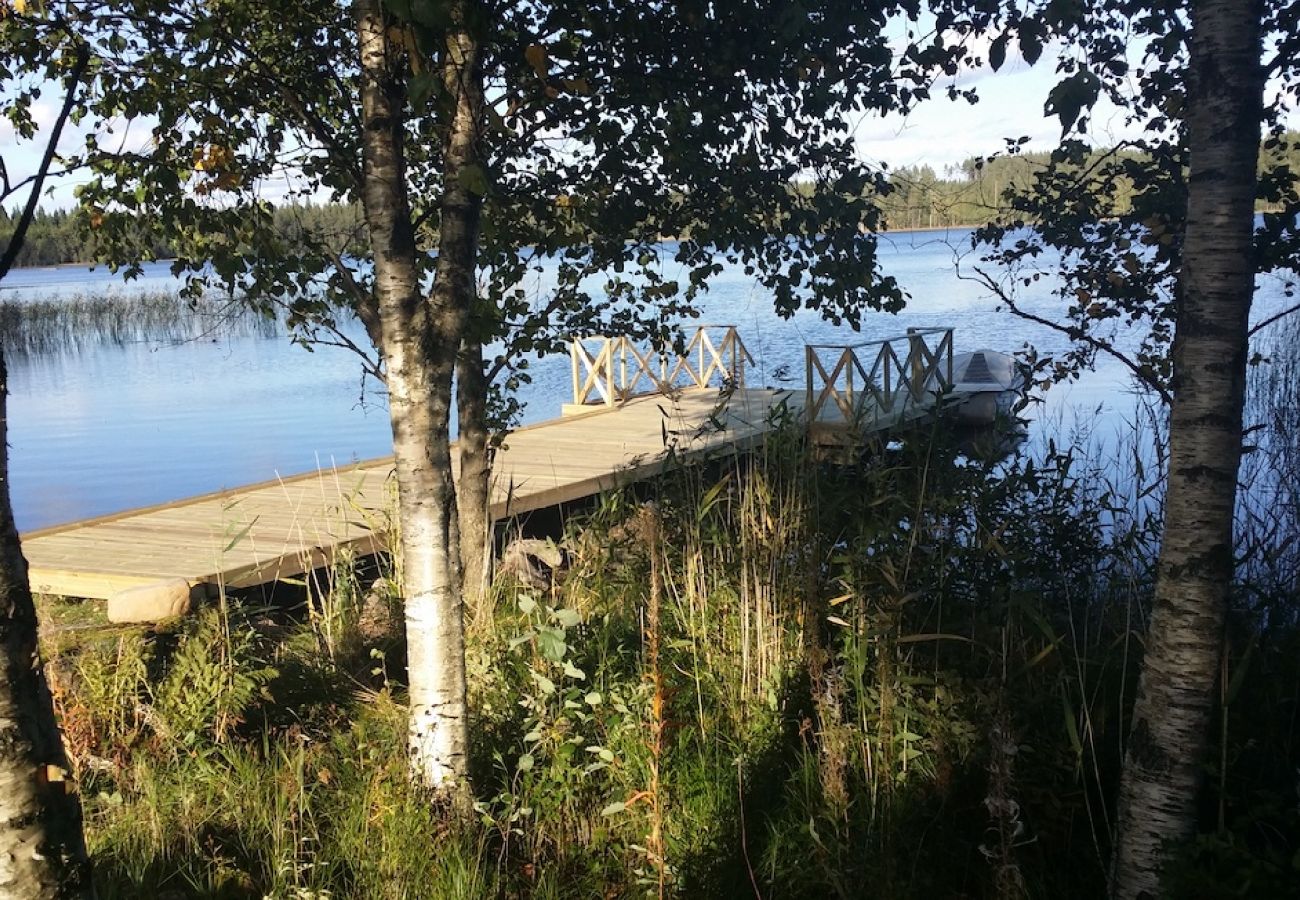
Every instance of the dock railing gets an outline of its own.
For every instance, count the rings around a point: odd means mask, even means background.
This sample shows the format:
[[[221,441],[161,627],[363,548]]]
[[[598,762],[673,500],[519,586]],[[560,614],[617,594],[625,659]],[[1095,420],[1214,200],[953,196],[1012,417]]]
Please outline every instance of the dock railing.
[[[636,396],[657,393],[668,393],[678,389],[735,386],[743,388],[745,365],[754,363],[734,325],[698,325],[681,356],[639,345],[625,336],[596,336],[576,338],[571,341],[571,364],[574,407],[588,408],[595,406],[615,407]]]
[[[909,329],[905,334],[851,345],[807,345],[806,350],[806,413],[809,423],[817,423],[838,413],[845,425],[895,414],[909,403],[920,403],[930,395],[948,390],[953,384],[953,330],[949,328]]]

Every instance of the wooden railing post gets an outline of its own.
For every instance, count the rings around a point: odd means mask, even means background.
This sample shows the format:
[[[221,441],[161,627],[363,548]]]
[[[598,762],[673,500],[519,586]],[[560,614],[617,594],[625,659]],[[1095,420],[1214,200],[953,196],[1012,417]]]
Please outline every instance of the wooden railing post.
[[[914,400],[918,400],[923,397],[926,378],[926,367],[924,363],[924,356],[926,349],[924,338],[915,327],[907,329],[909,370],[909,390]]]
[[[895,383],[898,378],[898,373],[890,366],[894,358],[888,343],[882,345],[880,354],[882,373],[882,393],[883,401],[882,405],[892,407],[895,390]]]
[[[616,342],[621,339],[607,338],[605,348],[606,352],[605,363],[606,385],[607,389],[606,396],[606,405],[611,407],[616,404],[615,370],[614,365],[614,350]]]
[[[854,370],[856,367],[857,358],[854,352],[851,348],[846,350],[843,362],[845,368],[846,388],[846,397],[849,409],[856,410],[854,382]]]
[[[572,380],[572,404],[577,405],[582,403],[580,372],[579,349],[579,338],[573,338],[570,343]]]
[[[617,392],[619,400],[625,399],[629,389],[627,360],[628,350],[628,342],[626,336],[618,338],[619,354],[619,363],[621,379]]]
[[[810,420],[815,420],[818,411],[816,403],[815,389],[813,380],[815,348],[810,345],[805,346],[806,386],[805,409],[809,411]]]
[[[944,345],[946,348],[946,380],[944,386],[944,391],[951,390],[954,384],[953,369],[953,329],[948,328],[944,337]]]

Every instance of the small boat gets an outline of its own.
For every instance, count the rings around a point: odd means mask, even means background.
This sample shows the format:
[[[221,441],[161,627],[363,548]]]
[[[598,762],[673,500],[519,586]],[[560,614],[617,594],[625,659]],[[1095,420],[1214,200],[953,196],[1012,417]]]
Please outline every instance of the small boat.
[[[990,425],[1001,419],[1010,419],[1017,400],[1023,395],[1026,385],[1024,374],[1014,357],[997,351],[984,349],[954,355],[952,366],[953,379],[952,392],[962,398],[954,410],[960,421],[975,425]]]

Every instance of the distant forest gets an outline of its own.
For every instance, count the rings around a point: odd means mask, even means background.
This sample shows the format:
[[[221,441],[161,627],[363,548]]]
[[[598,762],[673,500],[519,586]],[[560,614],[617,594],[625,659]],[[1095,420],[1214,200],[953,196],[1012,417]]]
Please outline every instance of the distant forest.
[[[17,266],[45,266],[78,263],[90,263],[96,260],[94,233],[77,211],[51,211],[39,210],[28,232],[25,243],[17,258]],[[291,243],[300,240],[307,234],[324,234],[343,237],[335,245],[362,247],[361,209],[354,205],[332,204],[295,204],[276,208],[274,213],[278,231]],[[147,242],[141,229],[140,246],[142,258],[167,259],[175,255],[166,244]],[[7,245],[13,230],[16,216],[0,207],[0,246]]]
[[[893,170],[890,175],[891,191],[880,200],[888,230],[975,226],[988,222],[996,214],[1007,187],[1029,187],[1034,173],[1047,162],[1047,153],[1023,153],[981,160],[973,157],[956,166],[947,168],[942,176],[929,166],[910,166]],[[95,258],[94,233],[79,220],[77,212],[39,210],[17,262],[22,267],[94,262]],[[345,243],[363,247],[362,216],[357,205],[327,204],[295,205],[276,208],[275,215],[280,232],[292,243],[307,234],[343,235]],[[1295,171],[1300,171],[1300,132],[1288,132],[1277,145],[1264,149],[1261,159],[1261,172],[1284,160]],[[7,245],[13,229],[13,215],[0,207],[0,246]],[[173,254],[166,245],[144,246],[142,229],[142,257],[169,259]],[[1130,200],[1121,193],[1113,199],[1119,212]]]
[[[942,178],[929,166],[903,167],[892,171],[890,181],[892,190],[881,202],[887,228],[891,230],[975,226],[987,223],[1000,208],[1007,187],[1031,188],[1034,174],[1048,162],[1049,154],[1028,152],[982,160],[973,157],[956,166],[948,168]],[[1260,173],[1284,163],[1293,171],[1300,171],[1300,132],[1285,133],[1274,145],[1266,144],[1261,154]],[[1112,199],[1117,214],[1127,208],[1132,199],[1121,188]],[[1268,211],[1271,207],[1266,203],[1257,203],[1257,211]],[[1120,151],[1120,155],[1138,155],[1130,151]]]

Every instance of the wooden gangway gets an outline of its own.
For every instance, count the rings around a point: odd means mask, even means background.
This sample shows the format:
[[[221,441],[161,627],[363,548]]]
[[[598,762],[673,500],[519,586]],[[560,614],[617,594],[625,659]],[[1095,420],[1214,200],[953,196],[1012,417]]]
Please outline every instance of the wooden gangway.
[[[573,341],[573,400],[561,418],[511,432],[494,458],[491,514],[497,520],[599,494],[662,472],[670,455],[680,461],[748,449],[762,442],[773,428],[777,408],[808,419],[821,439],[842,443],[852,428],[876,430],[913,419],[934,405],[935,385],[951,355],[951,333],[905,335],[908,351],[895,350],[896,339],[848,348],[809,348],[809,382],[804,392],[749,388],[744,384],[745,364],[752,362],[734,327],[702,325],[680,354],[640,348],[620,336]],[[102,599],[122,590],[179,578],[212,589],[249,587],[295,576],[332,562],[341,553],[365,555],[387,548],[395,506],[391,457],[272,481],[28,533],[22,537],[33,589],[42,593]]]

